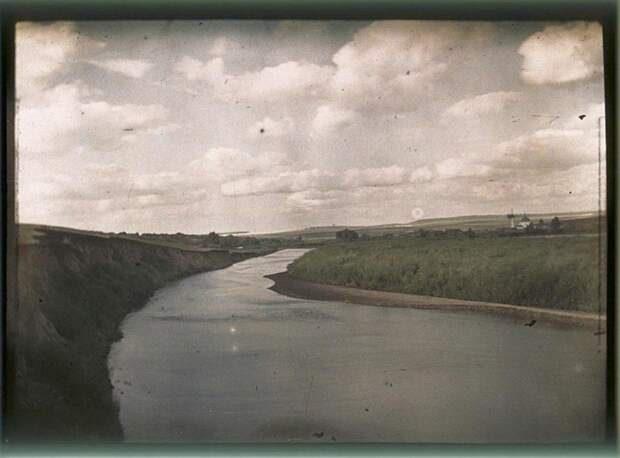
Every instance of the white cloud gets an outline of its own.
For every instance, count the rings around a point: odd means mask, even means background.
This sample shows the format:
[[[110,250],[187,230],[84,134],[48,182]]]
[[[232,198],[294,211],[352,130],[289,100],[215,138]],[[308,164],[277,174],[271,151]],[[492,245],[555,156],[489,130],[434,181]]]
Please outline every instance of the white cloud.
[[[162,124],[152,127],[148,127],[126,133],[119,138],[124,142],[135,144],[147,141],[154,140],[156,141],[158,137],[167,136],[181,129],[181,125],[174,123],[167,124]]]
[[[342,180],[341,185],[343,189],[354,189],[360,187],[378,187],[398,185],[405,182],[407,171],[402,167],[393,165],[388,167],[360,169],[355,168],[346,170],[341,176]]]
[[[233,196],[244,195],[260,195],[274,193],[290,193],[303,191],[311,189],[335,189],[338,185],[339,176],[332,172],[316,169],[296,171],[285,171],[277,174],[247,178],[226,182],[221,185],[221,191],[223,195]]]
[[[322,208],[327,208],[336,206],[341,201],[340,198],[342,197],[338,191],[322,191],[314,189],[307,190],[293,193],[287,196],[286,203],[291,207],[295,209],[300,209],[304,210]]]
[[[89,63],[109,71],[119,73],[132,78],[141,78],[155,65],[152,63],[144,60],[126,59],[110,59],[102,61],[97,61],[91,60]]]
[[[70,152],[98,151],[107,152],[119,148],[124,141],[123,136],[125,129],[137,130],[143,127],[155,127],[167,118],[167,110],[159,105],[112,104],[102,100],[90,100],[90,90],[77,81],[72,84],[62,84],[48,90],[41,91],[36,99],[30,100],[30,104],[20,105],[16,119],[19,154],[41,154],[45,153],[66,154]]]
[[[406,181],[406,170],[398,166],[361,169],[349,169],[342,172],[338,172],[316,169],[297,171],[287,171],[276,174],[230,181],[222,184],[221,188],[222,194],[230,196],[247,195],[258,195],[276,193],[295,193],[314,189],[322,191],[337,190],[348,190],[366,187],[387,187],[401,184]]]
[[[332,111],[343,113],[360,110],[407,111],[414,109],[418,97],[428,94],[437,81],[438,76],[450,68],[453,50],[458,48],[464,53],[486,42],[495,29],[491,23],[471,23],[412,21],[379,21],[359,30],[352,40],[334,54],[331,65],[318,65],[302,61],[288,61],[278,65],[265,67],[260,70],[234,74],[226,72],[222,58],[216,57],[205,62],[185,55],[175,67],[175,71],[190,81],[206,82],[211,92],[223,100],[253,102],[262,101],[291,103],[292,99],[318,100],[325,106],[330,99]]]
[[[484,150],[461,157],[453,157],[413,170],[410,177],[411,185],[400,188],[401,195],[411,194],[421,201],[441,202],[442,206],[458,205],[488,208],[490,212],[496,212],[499,206],[511,207],[519,204],[529,211],[549,211],[551,201],[556,208],[579,210],[595,208],[598,196],[598,174],[597,135],[596,122],[603,110],[603,104],[592,104],[582,113],[577,113],[558,122],[558,127],[553,129],[541,129],[526,133],[499,143],[489,150]]]
[[[280,121],[271,119],[270,117],[265,117],[264,119],[253,124],[248,130],[248,136],[252,138],[273,137],[271,138],[281,137],[291,130],[293,126],[293,122],[291,118],[285,118]]]
[[[569,116],[564,118],[557,128],[541,129],[526,133],[498,144],[493,151],[477,158],[496,169],[518,170],[542,173],[553,171],[560,172],[582,165],[598,163],[598,118],[604,115],[604,103],[594,103],[587,106],[584,112],[576,112]],[[605,153],[605,135],[603,122],[601,133],[601,151]]]
[[[198,80],[210,82],[215,85],[224,73],[223,67],[224,63],[222,57],[217,57],[205,62],[199,60],[188,56],[184,56],[175,65],[174,70],[184,76],[187,80],[192,81]]]
[[[549,202],[571,205],[575,208],[584,209],[594,209],[597,201],[599,191],[598,184],[598,164],[583,164],[566,170],[554,171],[537,178],[530,173],[508,175],[502,179],[491,181],[484,181],[470,186],[471,192],[475,198],[483,202],[507,202],[530,205],[535,205],[541,208],[548,208]],[[604,199],[605,191],[603,178],[601,193]]]
[[[558,82],[566,77],[585,82],[574,89],[514,85],[523,29],[478,23],[385,21],[369,24],[315,24],[311,29],[303,22],[266,27],[193,29],[187,24],[176,24],[174,35],[165,24],[148,32],[148,42],[139,37],[145,61],[132,59],[115,36],[106,37],[109,49],[83,35],[89,24],[35,25],[45,36],[23,35],[28,40],[20,45],[24,63],[33,67],[22,83],[18,120],[20,214],[33,221],[124,230],[130,228],[178,231],[229,230],[231,223],[250,230],[338,223],[376,223],[417,218],[422,210],[429,217],[451,214],[493,212],[520,206],[529,211],[556,205],[583,210],[595,206],[597,118],[603,114],[601,79],[584,81],[600,73],[577,45],[577,71],[551,70],[540,64],[523,73],[534,83]],[[552,45],[540,49],[523,45],[524,62],[538,62]],[[134,80],[72,63],[88,62],[142,81],[138,93]],[[156,75],[149,62],[175,67],[174,74],[148,81]],[[558,68],[569,64],[563,49],[551,61]],[[532,113],[550,113],[549,105],[555,118],[534,119]],[[484,117],[483,129],[463,121]],[[580,30],[573,23],[555,28]],[[274,42],[289,40],[272,53]],[[92,161],[106,166],[84,167]],[[285,36],[276,29],[291,28]]]
[[[602,29],[599,23],[589,22],[576,22],[559,25],[550,25],[528,37],[521,45],[518,52],[523,56],[521,75],[524,81],[534,84],[548,84],[565,83],[585,79],[602,74],[603,67]]]
[[[111,103],[103,99],[103,91],[89,87],[79,80],[68,81],[54,86],[50,84],[55,74],[64,70],[73,62],[79,61],[88,52],[95,53],[106,45],[77,31],[74,23],[60,22],[47,25],[34,23],[18,23],[16,35],[16,75],[18,102],[16,125],[18,152],[22,159],[27,158],[31,160],[41,154],[65,155],[71,152],[110,152],[144,139],[164,128],[172,130],[175,126],[163,124],[169,113],[163,106],[152,104]],[[98,61],[91,58],[90,62],[113,71],[128,72],[137,77],[151,64],[125,59]]]
[[[47,194],[51,199],[64,205],[68,202],[90,202],[104,206],[106,210],[117,208],[139,208],[143,206],[153,206],[170,205],[191,202],[199,196],[205,197],[200,181],[190,180],[181,172],[132,173],[125,168],[114,165],[92,164],[70,175],[64,174],[53,175],[48,182]],[[96,187],[92,186],[93,181],[97,183]]]
[[[74,60],[79,49],[98,48],[103,48],[106,44],[92,39],[87,36],[77,34],[74,23],[66,22],[59,22],[48,24],[25,22],[19,22],[16,26],[16,94],[18,98],[22,98],[47,86],[49,77],[53,74],[63,69],[65,65]]]
[[[435,166],[438,178],[455,178],[460,177],[483,176],[488,174],[490,170],[489,166],[473,163],[465,158],[454,157],[442,161],[436,164]]]
[[[500,143],[494,152],[487,157],[486,161],[495,168],[511,169],[517,172],[527,170],[541,171],[546,170],[566,170],[579,165],[598,162],[596,139],[585,135],[582,130],[572,129],[542,129],[531,133],[525,134],[513,139]]]
[[[329,133],[350,123],[358,116],[353,110],[340,109],[330,105],[322,105],[317,108],[316,114],[312,123],[312,127],[314,131],[320,134],[324,134]]]
[[[189,165],[189,170],[191,173],[202,174],[219,181],[228,180],[233,180],[242,177],[254,176],[258,174],[277,173],[285,169],[289,165],[289,161],[285,154],[280,152],[270,151],[251,153],[233,148],[218,147],[209,149],[201,158],[192,161]]]
[[[521,100],[522,94],[519,92],[513,92],[499,91],[479,95],[456,102],[446,110],[445,114],[456,117],[461,117],[478,116],[496,113],[503,111],[509,104]]]
[[[434,175],[431,170],[428,166],[423,166],[412,171],[410,177],[410,181],[414,183],[419,182],[427,182],[433,179]]]
[[[318,96],[322,93],[333,71],[328,67],[304,62],[289,61],[275,66],[265,67],[258,71],[250,71],[239,74],[226,73],[223,60],[220,56],[204,62],[185,55],[175,67],[175,71],[191,81],[201,81],[206,82],[213,95],[223,100],[231,102],[241,100],[249,102],[268,102],[273,103],[283,99],[289,103],[294,97]]]
[[[453,157],[438,162],[434,164],[421,167],[413,170],[409,177],[409,181],[413,183],[426,183],[457,178],[482,177],[489,175],[492,168],[485,164],[481,164],[469,158],[459,157]]]
[[[331,71],[328,67],[302,62],[289,61],[272,67],[266,67],[258,72],[249,72],[233,77],[232,85],[233,91],[231,95],[256,100],[271,102],[275,97],[292,98],[301,95],[308,95],[313,96],[318,95],[331,75]]]
[[[409,111],[415,108],[417,99],[428,93],[437,82],[437,78],[450,67],[452,52],[457,47],[463,51],[479,46],[486,41],[494,30],[494,26],[488,23],[468,23],[413,21],[379,21],[359,30],[351,41],[340,49],[332,58],[337,70],[331,82],[333,92],[344,107],[355,109],[399,111]]]

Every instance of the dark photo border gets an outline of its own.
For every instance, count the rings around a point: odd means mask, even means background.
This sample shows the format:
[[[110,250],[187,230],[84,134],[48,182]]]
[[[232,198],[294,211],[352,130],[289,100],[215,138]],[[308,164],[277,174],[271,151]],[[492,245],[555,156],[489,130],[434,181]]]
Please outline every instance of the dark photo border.
[[[562,456],[601,455],[614,454],[617,448],[617,430],[616,277],[617,159],[616,155],[617,5],[615,0],[492,1],[476,0],[296,0],[162,1],[76,0],[38,1],[11,0],[0,3],[0,29],[2,44],[1,68],[2,114],[2,213],[0,229],[3,261],[0,270],[2,277],[2,407],[3,447],[5,453],[51,454],[68,453],[80,455],[98,453],[109,455],[161,454],[200,455],[226,454],[240,456],[342,455],[376,456],[425,454],[452,455],[506,455],[555,454]],[[7,354],[7,304],[15,300],[16,261],[15,184],[14,90],[15,24],[20,21],[91,20],[174,20],[202,19],[328,19],[347,20],[398,19],[510,21],[553,21],[582,20],[598,21],[603,25],[606,147],[606,227],[601,229],[607,233],[607,327],[605,336],[607,341],[607,414],[606,443],[601,446],[582,445],[514,446],[506,445],[498,446],[389,444],[271,445],[154,445],[150,446],[99,444],[82,444],[69,447],[65,445],[19,446],[6,443],[5,431],[11,412],[10,390],[14,371],[11,355]]]

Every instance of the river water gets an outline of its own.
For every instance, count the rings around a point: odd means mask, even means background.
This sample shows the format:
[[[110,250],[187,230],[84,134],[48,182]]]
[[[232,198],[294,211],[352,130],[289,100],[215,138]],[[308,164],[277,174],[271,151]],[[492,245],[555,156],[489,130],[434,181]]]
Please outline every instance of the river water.
[[[540,323],[526,328],[521,320],[485,314],[389,308],[292,299],[267,289],[274,282],[262,276],[281,271],[305,250],[287,250],[242,262],[225,269],[193,276],[159,290],[145,308],[127,317],[122,326],[124,337],[114,345],[108,361],[126,442],[296,441],[381,442],[552,442],[601,440],[605,415],[605,352],[591,330]]]

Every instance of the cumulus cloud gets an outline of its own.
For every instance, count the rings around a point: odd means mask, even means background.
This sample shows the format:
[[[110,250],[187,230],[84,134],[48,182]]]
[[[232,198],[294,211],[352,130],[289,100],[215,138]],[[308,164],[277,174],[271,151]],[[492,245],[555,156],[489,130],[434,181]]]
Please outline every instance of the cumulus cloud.
[[[412,183],[423,182],[427,182],[433,179],[435,175],[428,166],[423,166],[412,171],[410,176],[410,180]]]
[[[105,47],[105,43],[94,40],[84,35],[78,35],[72,22],[59,22],[48,24],[25,22],[21,22],[16,25],[16,93],[18,98],[22,98],[47,86],[49,77],[60,70],[68,63],[75,59],[79,49],[97,49]]]
[[[295,193],[314,189],[323,191],[332,190],[347,190],[365,187],[387,187],[405,183],[407,173],[404,168],[397,166],[388,167],[361,169],[350,169],[340,172],[316,169],[297,171],[287,171],[272,175],[235,180],[223,183],[221,187],[222,194],[230,196],[274,194],[283,193]]]
[[[523,58],[521,74],[524,81],[533,84],[551,84],[566,83],[589,78],[602,73],[603,67],[602,29],[600,24],[592,22],[576,22],[566,24],[546,26],[543,30],[535,33],[529,37],[523,42],[518,51]]]
[[[322,105],[317,108],[316,114],[312,123],[312,127],[314,131],[320,134],[324,134],[329,133],[352,122],[358,115],[354,111],[345,109],[340,109],[330,105]]]
[[[466,51],[485,42],[493,32],[494,26],[488,23],[468,23],[413,21],[379,21],[359,30],[351,41],[344,46],[334,55],[333,60],[336,70],[331,82],[332,88],[340,103],[347,108],[359,108],[404,111],[414,109],[416,98],[426,93],[435,85],[437,77],[450,68],[452,51],[456,48]]]
[[[183,56],[175,65],[174,70],[182,75],[190,81],[200,80],[215,83],[223,75],[224,71],[223,69],[224,63],[222,57],[217,57],[205,62],[199,60],[188,56]]]
[[[486,165],[473,163],[464,158],[454,157],[441,161],[435,165],[438,178],[455,178],[460,177],[483,176],[487,175],[491,169]]]
[[[453,157],[412,170],[409,180],[413,185],[401,188],[399,192],[404,195],[409,193],[424,201],[431,199],[446,205],[476,205],[494,212],[500,206],[510,207],[519,204],[531,210],[548,211],[549,202],[572,209],[592,209],[597,203],[599,191],[604,195],[604,178],[602,190],[598,188],[597,120],[603,111],[603,104],[592,104],[583,112],[568,116],[553,129],[540,129],[525,133],[499,143],[489,149],[459,157]]]
[[[503,111],[510,104],[521,100],[522,96],[521,92],[499,91],[479,95],[458,101],[446,109],[445,114],[456,117],[461,117],[478,116],[496,113]]]
[[[421,167],[413,170],[409,177],[409,181],[413,183],[426,183],[437,180],[473,177],[481,177],[486,176],[491,172],[491,168],[487,165],[478,163],[470,159],[461,157],[453,157],[438,162],[434,164]]]
[[[184,56],[175,67],[175,71],[191,81],[201,81],[206,83],[214,96],[226,101],[252,101],[273,102],[279,99],[294,99],[295,97],[318,96],[324,88],[332,72],[329,67],[305,62],[290,61],[274,66],[265,67],[258,71],[249,71],[238,74],[227,73],[224,67],[224,61],[220,56],[204,62],[189,56]]]
[[[310,189],[303,191],[293,193],[287,196],[286,201],[287,204],[294,209],[306,209],[332,208],[338,205],[341,201],[342,196],[340,192],[336,191],[322,191],[315,189]]]
[[[483,202],[515,202],[533,204],[544,208],[548,205],[550,200],[556,203],[561,202],[569,202],[577,208],[588,208],[593,209],[599,192],[598,181],[598,166],[594,164],[583,164],[566,170],[554,171],[545,175],[544,180],[537,180],[529,173],[508,175],[503,179],[492,181],[483,181],[469,186],[472,195],[477,199]],[[605,196],[604,179],[602,181],[601,197]]]
[[[142,128],[136,131],[134,130],[130,132],[126,132],[119,138],[124,142],[133,144],[137,144],[141,142],[152,141],[157,141],[159,137],[167,136],[181,129],[181,125],[174,123],[169,123],[165,124],[161,124],[153,127]]]
[[[342,176],[342,185],[344,189],[363,187],[378,187],[398,185],[404,182],[406,177],[406,170],[402,167],[394,165],[387,167],[360,169],[355,168],[346,170]]]
[[[66,154],[72,151],[76,152],[93,151],[108,152],[119,148],[124,141],[123,134],[125,129],[136,130],[143,127],[149,128],[160,125],[167,117],[167,111],[162,105],[112,104],[103,100],[92,100],[92,92],[80,83],[76,82],[71,84],[62,84],[39,93],[37,99],[28,104],[20,106],[16,119],[19,154],[33,154],[47,153]]]
[[[486,160],[495,167],[504,169],[523,170],[566,170],[579,165],[598,162],[597,150],[595,139],[584,135],[583,130],[571,129],[542,129],[518,137],[499,144],[494,152]]]
[[[116,208],[136,208],[178,204],[182,203],[193,202],[195,198],[205,197],[205,190],[199,181],[188,180],[184,173],[176,172],[132,173],[126,168],[114,165],[91,164],[75,174],[57,174],[51,177],[47,183],[47,196],[57,202],[90,202],[94,205],[104,206],[106,211]],[[92,186],[93,181],[98,183],[96,187]]]
[[[106,100],[101,90],[92,88],[77,79],[53,85],[53,77],[64,70],[73,62],[79,61],[85,52],[96,53],[106,45],[78,31],[73,23],[62,22],[53,24],[19,23],[16,32],[16,76],[18,103],[16,126],[18,153],[21,158],[31,158],[44,154],[65,155],[72,153],[119,151],[130,144],[136,145],[150,136],[173,131],[180,126],[166,123],[169,110],[158,104],[112,103]],[[133,77],[139,77],[150,67],[149,63],[127,59],[95,60],[88,61],[108,70],[125,73]]]
[[[281,152],[271,151],[264,151],[252,153],[233,148],[221,147],[216,147],[208,150],[200,158],[193,161],[189,164],[189,170],[191,173],[202,174],[216,180],[228,180],[270,173],[277,173],[285,169],[289,164],[289,160],[285,154]]]
[[[331,70],[325,66],[302,62],[289,61],[272,67],[266,67],[258,72],[247,72],[235,78],[235,95],[242,96],[257,100],[270,101],[275,97],[293,98],[299,95],[317,95],[322,89],[331,74]]]
[[[88,25],[75,26],[68,23],[27,25],[18,41],[18,102],[17,135],[19,152],[20,210],[31,221],[121,229],[146,227],[163,230],[229,230],[232,223],[249,230],[294,227],[337,222],[368,224],[465,213],[498,212],[521,204],[527,211],[556,205],[585,210],[597,203],[597,119],[604,114],[601,79],[591,79],[602,72],[601,47],[593,40],[596,25],[581,23],[544,25],[523,43],[522,29],[471,22],[388,21],[339,24],[322,22],[309,25],[303,21],[262,27],[196,28],[188,23],[174,26],[185,32],[172,34],[166,25],[150,33],[145,53],[156,43],[161,73],[148,60],[132,60],[117,37],[106,38],[109,47],[87,37]],[[554,120],[545,126],[531,115],[553,105]],[[551,83],[582,82],[572,92]],[[462,120],[486,118],[480,129]],[[95,71],[73,62],[91,63],[107,71]],[[135,78],[142,78],[145,86],[135,93]],[[523,60],[522,75],[510,60]],[[289,38],[274,54],[273,45]],[[109,71],[128,76],[111,78]],[[519,75],[531,86],[518,82]]]
[[[513,170],[527,170],[537,173],[543,173],[553,171],[561,172],[582,165],[598,163],[598,118],[604,115],[604,103],[593,103],[588,105],[583,112],[576,112],[564,118],[556,128],[538,129],[499,143],[491,152],[485,154],[479,158],[484,161],[492,167]],[[603,123],[601,150],[605,153],[604,125]]]
[[[604,111],[604,104],[589,104],[584,112],[578,112],[564,118],[557,128],[549,128],[533,130],[501,142],[490,148],[461,158],[450,158],[434,165],[432,178],[464,176],[476,176],[496,179],[504,177],[528,176],[530,180],[535,176],[543,176],[547,174],[566,171],[576,167],[598,163],[598,120]],[[602,131],[601,150],[605,153],[604,131]],[[410,181],[416,181],[415,171]]]
[[[336,113],[349,113],[360,109],[367,110],[407,111],[414,108],[416,98],[427,93],[435,83],[438,76],[450,67],[453,50],[457,48],[463,52],[481,45],[493,34],[494,26],[489,23],[471,23],[412,21],[378,21],[360,29],[351,40],[334,54],[330,65],[319,65],[302,61],[290,61],[258,70],[235,74],[227,73],[222,57],[216,57],[205,62],[185,55],[175,67],[175,71],[190,81],[204,81],[214,94],[225,100],[266,101],[275,102],[297,98],[331,100],[333,106],[327,107]]]
[[[155,65],[152,63],[144,60],[128,59],[106,59],[108,60],[100,61],[90,60],[89,63],[109,71],[119,73],[132,78],[141,78]]]
[[[572,179],[576,175],[570,170],[593,170],[592,165],[598,167],[598,158],[595,138],[581,130],[571,129],[541,129],[500,143],[493,149],[482,154],[473,154],[469,156],[449,158],[434,164],[413,170],[408,180],[418,186],[422,185],[440,194],[446,192],[460,195],[459,186],[465,186],[472,189],[475,196],[489,200],[499,200],[519,195],[525,198],[534,198],[533,189],[546,183],[551,177],[559,183],[562,179],[565,187],[578,187]],[[450,184],[442,188],[442,183]]]
[[[303,191],[311,189],[336,189],[339,178],[335,173],[317,169],[310,170],[296,171],[286,171],[278,174],[248,178],[226,182],[222,184],[221,189],[222,194],[228,196],[251,195],[259,195],[275,193],[290,193]]]

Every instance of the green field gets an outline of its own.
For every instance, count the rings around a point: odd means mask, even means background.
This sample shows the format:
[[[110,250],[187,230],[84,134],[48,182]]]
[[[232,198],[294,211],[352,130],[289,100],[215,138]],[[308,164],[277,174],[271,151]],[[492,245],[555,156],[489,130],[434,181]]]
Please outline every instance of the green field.
[[[568,236],[564,237],[538,237],[432,238],[405,238],[389,240],[373,240],[327,244],[306,254],[289,266],[290,275],[314,282],[369,289],[427,295],[450,298],[583,311],[598,311],[598,237]]]

